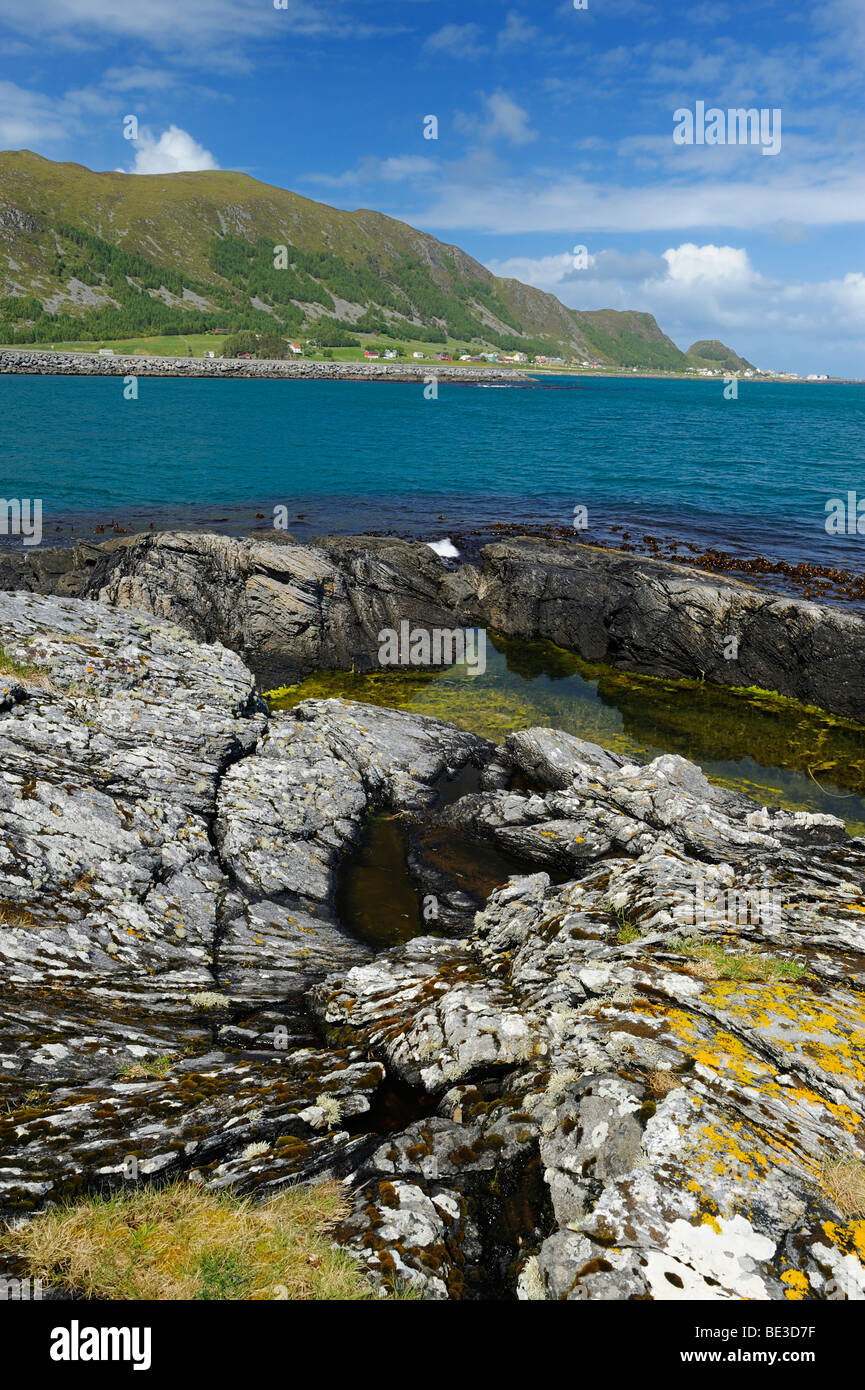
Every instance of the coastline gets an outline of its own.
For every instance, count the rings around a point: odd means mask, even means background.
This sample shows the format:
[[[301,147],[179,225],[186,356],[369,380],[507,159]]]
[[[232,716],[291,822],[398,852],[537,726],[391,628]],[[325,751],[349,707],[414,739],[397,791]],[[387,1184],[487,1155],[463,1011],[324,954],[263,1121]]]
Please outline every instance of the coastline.
[[[138,356],[101,356],[93,354],[11,349],[1,349],[0,354],[0,374],[139,376],[172,378],[309,380],[314,379],[361,381],[422,382],[432,374],[438,379],[471,384],[490,381],[529,384],[530,378],[525,374],[488,365],[482,367],[429,361],[417,365],[380,362],[354,363],[333,361],[289,360]]]
[[[704,383],[711,379],[690,374],[647,370],[562,368],[524,364],[509,366],[491,363],[465,365],[455,362],[439,362],[432,359],[417,364],[411,363],[224,358],[180,357],[129,354],[109,356],[73,351],[54,351],[34,346],[23,348],[0,347],[0,374],[135,376],[200,379],[344,380],[348,381],[415,382],[433,375],[438,379],[471,384],[490,382],[528,386],[535,378],[648,380]],[[781,376],[762,376],[751,379],[738,378],[741,384],[825,386],[830,385],[861,385],[861,378],[831,378],[816,381]]]
[[[480,521],[469,527],[441,516],[436,519],[439,524],[395,527],[365,526],[359,516],[351,526],[347,518],[295,517],[287,531],[275,530],[267,513],[253,511],[251,505],[223,508],[230,515],[210,516],[218,507],[143,508],[133,517],[122,511],[46,517],[46,541],[29,551],[21,546],[19,538],[0,535],[0,567],[16,558],[98,548],[134,538],[172,533],[196,535],[217,534],[240,541],[260,542],[281,536],[297,544],[314,545],[321,536],[363,534],[377,540],[432,543],[430,537],[440,530],[457,548],[460,564],[475,564],[487,544],[524,538],[545,540],[700,569],[716,575],[729,575],[775,595],[849,606],[860,611],[865,605],[865,576],[850,568],[833,566],[805,558],[795,562],[761,553],[736,553],[721,546],[706,543],[698,545],[661,533],[659,537],[616,525],[603,533],[579,532],[557,522]],[[254,514],[259,524],[249,522]]]
[[[379,664],[378,635],[387,611],[396,630],[406,615],[431,627],[481,626],[524,641],[549,641],[586,659],[641,674],[771,690],[838,715],[865,722],[865,706],[857,675],[865,648],[865,617],[840,607],[775,593],[724,573],[589,544],[526,536],[496,539],[455,569],[422,542],[366,535],[319,536],[306,543],[277,530],[246,540],[213,534],[168,531],[22,556],[9,554],[0,561],[0,586],[6,589],[86,598],[154,611],[237,652],[268,688],[320,669],[375,670]],[[718,631],[741,635],[741,648],[729,657],[715,639]],[[789,659],[792,652],[819,650],[823,659],[812,666]],[[267,598],[258,586],[266,578]]]
[[[694,761],[669,752],[643,765],[552,726],[518,727],[494,741],[437,718],[341,699],[308,699],[287,712],[268,710],[242,657],[150,612],[101,601],[2,593],[0,601],[6,648],[21,669],[6,679],[3,733],[9,750],[4,835],[14,927],[0,933],[0,962],[9,981],[4,1041],[8,1078],[0,1134],[12,1158],[0,1174],[0,1201],[7,1224],[0,1260],[20,1259],[44,1212],[87,1220],[94,1194],[116,1197],[110,1219],[124,1221],[130,1157],[152,1213],[188,1192],[249,1200],[250,1211],[298,1185],[336,1180],[345,1206],[339,1242],[382,1289],[394,1273],[425,1300],[664,1301],[674,1277],[701,1302],[726,1297],[780,1309],[791,1286],[814,1297],[865,1296],[861,1264],[849,1253],[860,1230],[838,1205],[823,1162],[859,1163],[855,1132],[865,1093],[858,1056],[865,841],[847,836],[840,817],[780,810],[709,782]],[[383,862],[387,891],[356,887],[381,824],[400,830]],[[81,1292],[57,1248],[44,1270],[46,1299],[67,1300]],[[589,1195],[605,1223],[577,1225]],[[134,1245],[138,1208],[117,1237]],[[516,1217],[495,1226],[502,1193]]]

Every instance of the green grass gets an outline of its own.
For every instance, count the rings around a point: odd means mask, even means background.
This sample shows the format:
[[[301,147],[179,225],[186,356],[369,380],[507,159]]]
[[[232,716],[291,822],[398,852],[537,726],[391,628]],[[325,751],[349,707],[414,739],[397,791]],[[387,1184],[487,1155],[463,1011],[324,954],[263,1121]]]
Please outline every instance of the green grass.
[[[670,943],[670,949],[689,958],[695,965],[695,973],[702,973],[706,978],[750,982],[794,982],[800,980],[808,971],[800,962],[755,952],[737,952],[728,950],[722,943],[698,937],[678,939]]]
[[[144,355],[182,357],[186,356],[201,357],[209,350],[221,355],[226,335],[208,334],[166,335],[157,337],[46,343],[26,345],[33,350],[96,353],[103,348],[110,348],[118,355]],[[438,366],[438,352],[450,352],[456,360],[464,345],[453,341],[446,344],[432,344],[418,340],[401,339],[397,344],[378,336],[357,333],[361,346],[357,348],[344,347],[310,351],[305,354],[312,361],[365,362],[364,348],[398,347],[404,350],[398,360],[401,364],[414,363],[413,352],[418,351],[425,353],[425,362],[419,365]],[[295,341],[303,341],[315,328],[310,328],[297,335],[284,335]],[[498,363],[502,368],[519,370],[527,364]],[[571,368],[549,368],[553,371],[575,371]]]
[[[334,1233],[349,1204],[339,1182],[291,1187],[267,1203],[257,1204],[229,1193],[212,1193],[189,1181],[50,1207],[25,1225],[3,1231],[4,1247],[23,1261],[30,1276],[89,1298],[112,1300],[313,1301],[377,1301],[378,1291],[355,1258],[334,1242]],[[390,1296],[401,1300],[418,1297],[412,1290],[393,1289]]]
[[[157,356],[202,358],[209,349],[221,357],[226,335],[208,334],[188,334],[120,339],[77,341],[57,341],[53,343],[19,343],[13,346],[29,351],[97,353],[101,348],[111,348],[117,356]],[[419,340],[401,339],[397,345],[405,350],[397,362],[434,368],[439,365],[437,355],[440,351],[455,353],[462,343],[432,344]],[[365,362],[364,348],[384,346],[385,340],[379,336],[356,333],[361,345],[357,348],[344,347],[309,351],[304,354],[307,360],[349,363]],[[536,367],[531,361],[526,364],[501,362],[492,364],[478,363],[461,365],[481,366],[488,365],[505,370],[521,371],[530,370],[534,374],[583,375],[590,371],[592,375],[621,376],[624,370],[615,367],[587,368],[566,362],[565,366]],[[634,375],[661,375],[692,380],[692,372],[645,367]],[[286,335],[302,342],[313,329],[308,328],[295,335]],[[416,363],[412,356],[413,351],[423,352],[426,360]],[[0,351],[14,345],[0,343]]]
[[[98,340],[67,342],[58,341],[52,344],[41,343],[31,345],[35,350],[95,353],[102,348],[112,348],[117,355],[191,356],[200,357],[209,349],[219,355],[225,340],[225,335],[209,334],[190,334],[186,335],[170,335],[148,338],[134,338],[115,340]],[[187,347],[191,348],[191,354],[187,354]]]
[[[0,1103],[0,1113],[7,1114],[13,1114],[19,1110],[30,1109],[41,1109],[45,1107],[51,1098],[51,1092],[44,1088],[36,1087],[27,1091],[22,1095],[12,1098],[8,1098]]]
[[[617,939],[620,944],[629,944],[642,938],[644,934],[642,930],[629,919],[624,908],[614,910],[613,916],[617,929]]]
[[[633,924],[627,921],[623,921],[619,926],[617,932],[617,939],[620,944],[629,944],[642,938],[643,934],[641,930]]]
[[[38,665],[19,661],[6,652],[4,648],[0,645],[0,676],[12,676],[24,679],[30,679],[37,678],[41,681],[48,681],[47,675]]]
[[[152,1079],[160,1079],[166,1075],[175,1059],[175,1056],[164,1056],[152,1060],[136,1061],[121,1068],[117,1074],[118,1079],[125,1080]]]

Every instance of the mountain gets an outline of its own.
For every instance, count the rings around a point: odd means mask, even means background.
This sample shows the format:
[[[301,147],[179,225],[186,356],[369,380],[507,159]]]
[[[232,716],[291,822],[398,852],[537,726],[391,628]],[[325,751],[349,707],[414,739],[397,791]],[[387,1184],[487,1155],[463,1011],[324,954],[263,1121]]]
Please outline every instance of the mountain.
[[[28,151],[0,153],[0,342],[58,342],[211,331],[215,328],[295,335],[310,330],[322,347],[351,344],[355,333],[442,343],[449,339],[503,350],[554,353],[620,367],[686,369],[688,360],[647,312],[570,310],[551,294],[493,274],[460,249],[373,210],[341,211],[233,172],[213,171],[144,176],[92,171],[73,163],[56,163]]]
[[[695,368],[705,368],[723,371],[729,373],[740,373],[748,370],[757,371],[751,363],[717,340],[701,340],[692,344],[685,355],[689,366]]]

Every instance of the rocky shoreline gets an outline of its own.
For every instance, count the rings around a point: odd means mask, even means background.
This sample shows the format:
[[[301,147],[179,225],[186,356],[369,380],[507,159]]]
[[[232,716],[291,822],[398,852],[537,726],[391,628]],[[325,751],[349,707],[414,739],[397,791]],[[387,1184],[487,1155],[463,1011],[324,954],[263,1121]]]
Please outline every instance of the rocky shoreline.
[[[865,662],[865,619],[857,613],[759,589],[732,578],[676,563],[589,546],[527,537],[497,542],[481,548],[477,564],[447,565],[424,543],[369,537],[323,537],[302,545],[282,531],[247,540],[212,534],[160,532],[69,548],[0,554],[0,584],[3,588],[88,598],[168,618],[199,639],[223,643],[243,657],[265,689],[296,680],[318,668],[377,670],[380,631],[405,621],[424,628],[489,627],[516,638],[545,638],[592,661],[640,674],[701,680],[725,686],[766,689],[865,723],[865,693],[860,676]]]
[[[530,378],[515,369],[502,369],[487,365],[449,363],[432,360],[417,364],[378,362],[351,363],[305,360],[266,360],[231,358],[206,358],[129,355],[102,356],[76,352],[0,348],[0,374],[37,374],[225,379],[331,380],[423,383],[431,375],[442,381],[469,384],[488,382],[526,384]]]
[[[236,547],[219,538],[177,537],[121,546],[53,579],[97,584],[109,602],[27,591],[0,593],[6,675],[1,678],[0,949],[4,1002],[0,1033],[0,1209],[19,1222],[57,1198],[176,1177],[265,1199],[298,1180],[342,1178],[352,1207],[339,1236],[377,1279],[398,1276],[434,1299],[865,1299],[861,1226],[837,1206],[826,1172],[865,1153],[865,1041],[860,997],[865,977],[865,844],[833,817],[766,810],[708,783],[696,766],[672,755],[639,767],[575,737],[540,728],[510,735],[500,747],[434,719],[337,700],[306,701],[290,713],[268,714],[249,666],[206,633],[243,599],[250,645],[264,662],[277,640],[270,604],[276,600],[298,665],[356,645],[358,633],[390,611],[395,573],[430,605],[485,602],[504,621],[564,624],[588,643],[601,638],[566,615],[578,601],[554,569],[537,584],[538,550],[498,546],[475,583],[409,546]],[[373,812],[397,818],[414,846],[402,872],[440,910],[431,933],[379,951],[353,934],[335,911],[336,888]],[[495,846],[522,867],[479,899],[423,848],[427,828],[470,847]],[[638,580],[648,614],[660,612],[666,591],[655,574]],[[309,629],[311,592],[327,620]],[[213,584],[217,564],[228,587],[223,600]]]

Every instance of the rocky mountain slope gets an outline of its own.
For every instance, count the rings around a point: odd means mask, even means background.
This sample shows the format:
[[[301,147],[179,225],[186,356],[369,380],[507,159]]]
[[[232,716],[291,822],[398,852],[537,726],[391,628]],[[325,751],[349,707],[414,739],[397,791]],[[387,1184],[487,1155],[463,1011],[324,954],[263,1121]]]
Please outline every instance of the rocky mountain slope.
[[[701,340],[689,346],[686,355],[689,365],[699,368],[705,368],[733,373],[739,373],[756,370],[751,363],[718,340]]]
[[[569,310],[553,296],[514,280],[498,278],[460,249],[369,209],[344,212],[236,173],[216,171],[144,176],[93,172],[79,165],[55,163],[27,151],[0,153],[0,342],[122,338],[134,334],[211,331],[214,327],[290,333],[312,330],[322,346],[337,345],[358,330],[396,339],[457,340],[501,348],[561,352],[618,366],[684,368],[687,359],[647,312]],[[286,264],[274,269],[274,247],[286,246]]]

